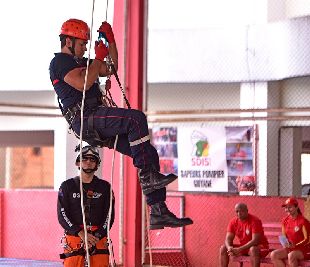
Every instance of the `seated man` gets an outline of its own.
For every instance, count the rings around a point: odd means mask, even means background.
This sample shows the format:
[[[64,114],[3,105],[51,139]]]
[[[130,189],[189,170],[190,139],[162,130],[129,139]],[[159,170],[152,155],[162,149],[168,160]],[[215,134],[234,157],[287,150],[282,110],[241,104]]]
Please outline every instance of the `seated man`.
[[[250,256],[251,266],[256,267],[260,266],[260,258],[266,257],[269,252],[269,245],[267,239],[264,234],[262,223],[260,219],[248,213],[248,209],[246,204],[242,203],[238,203],[235,207],[235,211],[237,216],[230,221],[227,228],[227,232],[226,236],[225,243],[220,249],[220,267],[227,267],[229,262],[229,256],[238,256],[243,255]],[[234,244],[233,242],[236,235],[239,240],[239,244]]]

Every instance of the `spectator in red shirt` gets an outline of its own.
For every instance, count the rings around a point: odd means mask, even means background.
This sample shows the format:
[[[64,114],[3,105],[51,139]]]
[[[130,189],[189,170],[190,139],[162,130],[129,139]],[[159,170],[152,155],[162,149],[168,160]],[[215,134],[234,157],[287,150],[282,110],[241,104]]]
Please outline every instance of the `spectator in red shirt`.
[[[288,215],[282,219],[282,236],[287,240],[282,241],[283,248],[272,251],[271,256],[272,261],[275,267],[284,267],[286,258],[288,261],[288,265],[291,267],[298,267],[298,261],[305,259],[310,259],[310,245],[309,240],[310,228],[310,224],[308,220],[303,216],[298,206],[298,201],[293,197],[289,197],[282,206],[284,208]]]
[[[235,211],[237,216],[230,221],[227,228],[227,232],[225,242],[225,244],[221,246],[220,251],[220,267],[227,267],[229,263],[229,256],[238,256],[245,255],[250,256],[251,266],[256,267],[260,266],[260,258],[266,257],[269,252],[269,245],[267,239],[264,234],[261,220],[255,216],[248,213],[248,209],[246,204],[242,203],[238,203],[235,207]],[[235,237],[237,237],[239,241],[239,244],[234,244],[233,242]]]

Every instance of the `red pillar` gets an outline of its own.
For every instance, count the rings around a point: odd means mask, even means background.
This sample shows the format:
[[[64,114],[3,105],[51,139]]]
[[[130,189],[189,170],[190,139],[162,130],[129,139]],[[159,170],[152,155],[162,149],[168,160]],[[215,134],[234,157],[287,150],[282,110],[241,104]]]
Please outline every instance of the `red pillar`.
[[[122,85],[126,90],[126,94],[132,108],[142,110],[142,104],[144,61],[144,48],[143,44],[144,40],[144,10],[145,0],[118,0],[114,2],[114,22],[115,36],[119,50],[119,75],[124,84]],[[124,266],[132,267],[141,266],[141,228],[142,224],[141,207],[142,195],[140,186],[138,182],[136,169],[133,165],[131,158],[125,156],[124,165],[124,225],[123,262]]]

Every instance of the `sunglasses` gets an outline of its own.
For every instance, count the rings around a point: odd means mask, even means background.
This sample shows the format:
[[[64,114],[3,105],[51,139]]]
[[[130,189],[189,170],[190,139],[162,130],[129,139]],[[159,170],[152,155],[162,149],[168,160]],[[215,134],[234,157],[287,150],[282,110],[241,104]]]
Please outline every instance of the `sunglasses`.
[[[85,162],[89,160],[91,162],[97,162],[97,159],[94,157],[84,157],[83,155],[82,160],[84,162]]]

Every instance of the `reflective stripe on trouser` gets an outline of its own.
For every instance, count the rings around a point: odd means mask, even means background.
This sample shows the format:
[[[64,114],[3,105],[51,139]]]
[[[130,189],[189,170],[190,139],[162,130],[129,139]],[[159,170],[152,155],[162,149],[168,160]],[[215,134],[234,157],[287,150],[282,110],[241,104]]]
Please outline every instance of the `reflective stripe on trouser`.
[[[131,147],[139,145],[150,140],[150,138],[148,134],[147,136],[145,136],[137,140],[130,142],[129,142]]]
[[[90,256],[90,261],[91,267],[108,267],[109,265],[109,255],[107,254],[98,254]],[[84,256],[80,255],[76,255],[78,256],[67,257],[69,258],[64,259],[64,267],[84,267]],[[73,249],[79,249],[81,245],[81,241],[80,237],[73,236],[69,235],[66,235],[66,241],[69,247]],[[107,238],[105,237],[103,238],[97,242],[96,247],[98,249],[108,249],[107,242]],[[66,253],[70,252],[68,249],[64,249],[64,253]]]
[[[149,131],[146,117],[144,113],[138,110],[132,109],[115,108],[105,107],[99,107],[94,114],[94,126],[101,139],[118,135],[119,136],[116,150],[125,155],[132,157],[134,166],[140,169],[146,168],[152,166],[159,171],[159,160],[157,150],[153,147],[148,139]],[[73,131],[79,135],[80,131],[80,117],[77,116],[72,125]],[[88,122],[87,118],[89,113],[85,112],[84,117],[84,130],[88,128]],[[133,144],[133,147],[129,144]]]
[[[111,137],[118,135],[118,140],[116,148],[117,151],[132,158],[133,158],[133,163],[136,168],[143,169],[152,166],[155,170],[160,171],[159,157],[156,148],[144,137],[149,136],[149,130],[145,114],[140,111],[132,109],[127,109],[103,107],[99,107],[94,115],[94,126],[101,138]],[[162,188],[153,192],[145,196],[149,205],[155,203],[166,200],[166,189]],[[73,122],[72,128],[76,134],[80,135],[80,118],[78,115]],[[88,126],[87,113],[84,113],[84,129],[86,130]],[[130,146],[130,142],[137,143],[134,141],[141,140],[145,141],[136,145]]]

